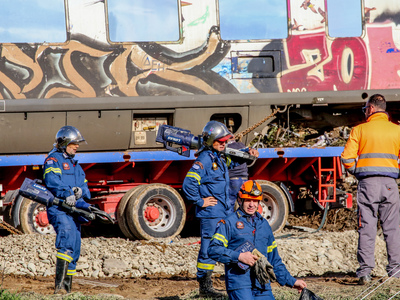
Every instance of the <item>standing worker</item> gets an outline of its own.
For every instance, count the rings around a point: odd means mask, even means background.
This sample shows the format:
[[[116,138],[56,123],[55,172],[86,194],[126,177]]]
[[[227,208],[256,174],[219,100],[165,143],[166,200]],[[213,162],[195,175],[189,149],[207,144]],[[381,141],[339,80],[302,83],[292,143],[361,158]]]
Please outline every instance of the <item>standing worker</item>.
[[[257,212],[259,203],[262,199],[262,190],[260,185],[251,179],[242,185],[238,194],[238,201],[239,207],[236,212],[223,219],[218,223],[216,231],[211,241],[208,251],[209,256],[217,261],[225,264],[225,278],[229,299],[246,300],[258,299],[263,300],[275,299],[272,293],[270,282],[277,280],[280,285],[284,285],[296,288],[300,291],[307,286],[303,280],[297,280],[289,274],[278,253],[277,246],[269,223]]]
[[[229,177],[226,163],[221,153],[225,148],[227,140],[233,136],[229,131],[224,124],[216,121],[211,121],[207,123],[202,132],[203,146],[196,154],[197,158],[185,178],[183,184],[183,190],[188,201],[193,202],[196,206],[196,217],[200,219],[201,241],[201,245],[197,262],[197,279],[199,283],[199,289],[200,297],[219,297],[224,295],[213,288],[211,276],[215,265],[215,261],[208,257],[207,251],[211,238],[215,231],[216,225],[220,219],[224,217],[230,212],[229,195]]]
[[[375,265],[374,252],[378,215],[381,221],[381,225],[386,243],[389,262],[386,269],[389,276],[400,277],[400,243],[399,214],[400,204],[398,186],[395,179],[399,178],[399,169],[398,160],[400,152],[400,126],[390,122],[386,110],[386,101],[383,95],[375,94],[370,97],[363,109],[367,122],[353,128],[341,156],[342,162],[346,169],[359,180],[357,194],[358,213],[359,225],[358,231],[359,235],[357,257],[360,267],[355,271],[361,285],[368,283],[371,279],[370,274]]]
[[[75,127],[69,126],[64,126],[57,132],[55,146],[45,159],[44,166],[44,182],[48,190],[56,197],[64,200],[65,204],[82,209],[88,210],[90,205],[84,200],[89,200],[91,196],[87,184],[84,171],[74,158],[80,143],[85,141],[82,135]],[[55,245],[57,252],[55,287],[55,294],[64,289],[69,293],[72,285],[72,276],[76,274],[76,265],[80,255],[81,241],[81,223],[88,221],[81,217],[75,217],[61,209],[59,206],[55,205],[47,208],[47,215],[50,223],[54,228],[57,235]]]
[[[228,168],[230,181],[230,190],[229,195],[232,212],[234,212],[235,205],[238,193],[243,183],[248,180],[249,175],[248,172],[248,166],[246,161],[242,159],[235,157],[232,158],[228,156],[227,161]],[[237,141],[233,138],[228,140],[227,147],[234,149],[243,151],[247,152],[251,155],[256,157],[260,156],[258,150],[253,148],[246,148],[245,144],[241,142]]]

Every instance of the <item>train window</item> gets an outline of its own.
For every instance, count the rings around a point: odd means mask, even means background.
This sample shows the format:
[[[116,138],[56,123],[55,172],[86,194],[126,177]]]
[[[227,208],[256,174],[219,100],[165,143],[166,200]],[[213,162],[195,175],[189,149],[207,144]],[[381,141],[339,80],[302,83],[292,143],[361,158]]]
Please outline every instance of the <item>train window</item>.
[[[233,51],[231,53],[231,60],[232,78],[237,79],[267,78],[272,78],[276,77],[281,70],[280,60],[280,51]]]
[[[361,1],[335,0],[328,0],[327,3],[328,32],[330,37],[357,37],[362,35],[362,6]]]
[[[64,4],[64,0],[11,0],[0,0],[0,43],[58,43],[66,41],[66,21]]]
[[[222,40],[238,40],[279,39],[286,38],[288,34],[288,22],[286,1],[278,0],[219,0],[219,20]]]
[[[212,121],[217,121],[222,123],[226,125],[229,130],[233,133],[235,133],[239,128],[242,124],[242,116],[238,113],[230,113],[226,114],[213,114],[210,119]]]
[[[179,9],[177,0],[107,0],[109,32],[109,37],[112,42],[134,42],[157,41],[175,41],[179,40]]]

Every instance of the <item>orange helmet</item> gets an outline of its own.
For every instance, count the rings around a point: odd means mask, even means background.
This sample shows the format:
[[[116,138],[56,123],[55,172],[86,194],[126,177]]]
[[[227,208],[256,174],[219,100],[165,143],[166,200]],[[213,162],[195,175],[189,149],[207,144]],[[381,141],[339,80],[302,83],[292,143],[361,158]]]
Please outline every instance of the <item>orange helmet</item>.
[[[255,181],[253,180],[249,180],[245,182],[244,182],[241,187],[238,194],[239,198],[244,199],[251,199],[260,201],[263,199],[261,186]]]

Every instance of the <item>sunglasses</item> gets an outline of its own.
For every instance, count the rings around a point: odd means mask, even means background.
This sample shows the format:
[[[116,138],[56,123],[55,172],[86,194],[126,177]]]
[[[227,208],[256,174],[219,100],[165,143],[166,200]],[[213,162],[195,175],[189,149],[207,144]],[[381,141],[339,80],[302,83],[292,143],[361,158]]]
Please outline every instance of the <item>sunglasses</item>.
[[[220,144],[225,144],[228,142],[226,141],[216,140],[214,140]]]
[[[258,188],[255,181],[253,179],[253,183],[252,190],[249,192],[242,189],[241,190],[242,193],[245,194],[253,196],[260,196],[262,193]]]

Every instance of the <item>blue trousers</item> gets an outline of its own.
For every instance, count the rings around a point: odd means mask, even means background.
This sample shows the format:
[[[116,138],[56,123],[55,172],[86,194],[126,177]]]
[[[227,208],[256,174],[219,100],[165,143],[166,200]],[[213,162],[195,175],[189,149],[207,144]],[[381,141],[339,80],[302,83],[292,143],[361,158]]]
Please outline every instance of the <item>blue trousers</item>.
[[[222,219],[220,218],[212,218],[208,219],[202,218],[200,220],[201,240],[201,244],[198,256],[197,265],[197,279],[201,278],[205,276],[208,271],[213,271],[216,261],[208,257],[208,253],[207,252],[211,239],[215,232],[217,223]]]
[[[275,300],[274,295],[273,297],[272,291],[268,290],[261,290],[254,288],[256,289],[240,289],[229,291],[228,290],[228,295],[230,300],[251,300],[255,299],[260,300]]]
[[[51,207],[47,208],[47,213],[49,222],[54,228],[57,234],[55,244],[56,249],[58,250],[57,254],[57,258],[63,259],[69,262],[68,269],[68,275],[75,275],[76,271],[76,265],[78,260],[80,256],[81,242],[81,224],[70,215],[65,212],[58,209],[54,206]]]

